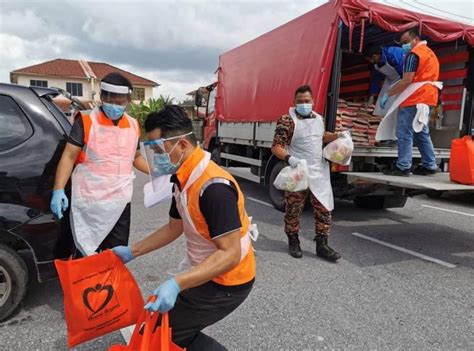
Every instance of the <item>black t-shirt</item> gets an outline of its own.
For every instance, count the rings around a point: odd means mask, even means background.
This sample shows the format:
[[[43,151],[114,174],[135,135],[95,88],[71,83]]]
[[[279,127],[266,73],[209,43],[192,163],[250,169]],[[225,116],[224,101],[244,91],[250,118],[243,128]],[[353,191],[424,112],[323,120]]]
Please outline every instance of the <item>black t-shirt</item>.
[[[238,207],[238,193],[234,185],[230,182],[226,183],[212,183],[205,188],[200,197],[199,202],[200,209],[205,219],[208,226],[211,239],[236,231],[242,227]],[[176,202],[173,196],[169,213],[170,217],[177,219],[181,219],[180,215],[176,206]],[[176,176],[172,176],[171,181],[179,186],[178,181]]]
[[[74,122],[68,138],[68,142],[74,145],[82,148],[84,145],[84,137],[85,133],[84,130],[84,125],[82,117],[78,115],[75,120]],[[117,119],[119,120],[113,121],[114,125],[117,125],[121,119]],[[140,148],[140,144],[138,141],[137,150]]]

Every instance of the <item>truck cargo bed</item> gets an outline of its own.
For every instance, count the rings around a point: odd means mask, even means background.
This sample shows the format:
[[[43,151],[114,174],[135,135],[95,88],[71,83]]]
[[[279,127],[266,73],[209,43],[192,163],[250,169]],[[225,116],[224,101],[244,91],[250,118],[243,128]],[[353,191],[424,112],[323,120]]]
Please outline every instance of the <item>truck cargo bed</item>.
[[[465,185],[451,182],[449,178],[449,173],[440,173],[430,176],[425,176],[411,175],[410,177],[390,176],[381,173],[361,172],[344,172],[347,177],[349,184],[358,181],[364,181],[372,183],[382,184],[409,189],[440,191],[474,191],[474,185]]]

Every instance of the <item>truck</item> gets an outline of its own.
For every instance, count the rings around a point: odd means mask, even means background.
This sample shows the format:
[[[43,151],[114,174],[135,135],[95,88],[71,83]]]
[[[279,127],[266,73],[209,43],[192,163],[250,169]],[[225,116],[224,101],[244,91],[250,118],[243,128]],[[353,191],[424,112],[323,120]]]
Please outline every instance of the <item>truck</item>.
[[[194,119],[194,129],[203,147],[212,154],[212,158],[236,176],[267,186],[270,200],[276,209],[284,211],[284,194],[273,186],[273,181],[285,164],[273,155],[271,149],[277,120],[293,105],[293,93],[298,86],[309,84],[313,90],[315,111],[324,117],[327,131],[334,131],[340,127],[341,106],[357,106],[362,111],[368,94],[371,66],[363,59],[362,51],[366,45],[396,45],[397,33],[416,26],[440,60],[440,79],[444,84],[436,111],[430,119],[431,135],[439,168],[443,171],[426,182],[416,176],[397,181],[380,173],[397,158],[397,145],[379,145],[369,134],[366,142],[356,143],[350,166],[331,165],[331,180],[335,198],[350,199],[359,207],[380,209],[404,206],[409,196],[425,193],[434,197],[440,196],[443,191],[460,190],[474,191],[473,186],[450,183],[448,173],[451,141],[464,135],[474,135],[474,27],[369,1],[341,0],[327,3],[263,35],[221,55],[217,72],[217,81],[193,92],[198,113]],[[421,156],[415,147],[412,153],[416,163]]]

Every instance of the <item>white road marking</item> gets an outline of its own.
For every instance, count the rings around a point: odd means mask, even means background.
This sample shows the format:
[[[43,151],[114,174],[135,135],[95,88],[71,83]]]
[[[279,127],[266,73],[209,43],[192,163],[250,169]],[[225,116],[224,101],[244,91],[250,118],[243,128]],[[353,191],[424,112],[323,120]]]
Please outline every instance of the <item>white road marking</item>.
[[[358,233],[355,232],[351,234],[362,239],[368,240],[381,245],[397,250],[428,261],[439,264],[446,267],[450,268],[454,268],[457,266],[456,265],[437,259],[405,248],[385,242],[365,235]]]
[[[474,217],[474,214],[467,213],[458,211],[441,208],[427,205],[425,205],[423,203],[422,207],[431,208],[429,209],[434,209],[447,212],[454,213],[467,216]]]
[[[246,197],[247,199],[255,202],[272,208],[274,207],[273,205],[263,201],[250,197]]]

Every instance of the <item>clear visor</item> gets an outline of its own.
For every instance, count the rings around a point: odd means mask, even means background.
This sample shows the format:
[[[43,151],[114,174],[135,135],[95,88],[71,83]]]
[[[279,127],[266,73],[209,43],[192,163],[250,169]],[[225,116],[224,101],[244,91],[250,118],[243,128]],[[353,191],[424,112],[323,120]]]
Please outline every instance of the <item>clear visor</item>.
[[[157,191],[155,188],[155,178],[161,177],[160,173],[158,169],[159,165],[155,163],[156,155],[162,155],[168,153],[165,148],[164,143],[170,140],[180,139],[187,136],[192,134],[194,132],[189,132],[189,133],[171,137],[169,138],[163,138],[152,140],[146,141],[141,143],[141,149],[144,156],[147,162],[150,176],[153,182],[154,190]],[[176,143],[170,150],[171,153],[175,146],[176,148]]]
[[[101,93],[101,99],[102,103],[107,103],[122,106],[127,106],[127,105],[129,101],[129,94],[122,94],[110,92],[102,90]]]

